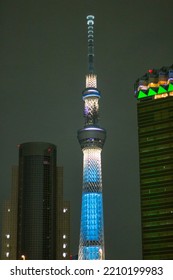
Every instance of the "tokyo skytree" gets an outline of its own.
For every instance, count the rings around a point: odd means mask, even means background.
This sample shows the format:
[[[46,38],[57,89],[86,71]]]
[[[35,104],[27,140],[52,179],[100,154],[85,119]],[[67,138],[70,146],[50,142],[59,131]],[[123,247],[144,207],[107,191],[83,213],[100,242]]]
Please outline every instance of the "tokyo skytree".
[[[83,92],[82,96],[84,103],[84,118],[85,120],[84,127],[78,131],[78,138],[83,154],[83,177],[82,198],[81,217],[80,234],[78,258],[80,260],[105,260],[104,235],[103,206],[102,184],[101,155],[102,150],[106,137],[106,133],[105,129],[101,128],[99,124],[99,100],[101,96],[100,92],[97,88],[97,77],[94,71],[94,15],[87,15],[88,41],[88,73],[86,76],[86,87]]]

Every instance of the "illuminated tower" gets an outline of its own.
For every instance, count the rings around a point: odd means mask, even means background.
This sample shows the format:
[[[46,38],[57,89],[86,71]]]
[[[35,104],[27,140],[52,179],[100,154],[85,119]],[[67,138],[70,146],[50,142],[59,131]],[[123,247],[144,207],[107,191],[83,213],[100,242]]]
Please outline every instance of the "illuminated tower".
[[[142,239],[143,259],[173,259],[173,65],[170,67],[163,67],[160,69],[151,69],[143,76],[136,81],[135,88],[135,95],[138,101],[137,107],[138,115],[139,154],[140,174],[141,211],[142,233]]]
[[[101,160],[101,153],[106,137],[106,131],[99,126],[99,113],[98,115],[99,107],[100,92],[97,88],[97,77],[94,73],[94,33],[93,29],[94,23],[94,16],[87,16],[88,34],[88,73],[86,76],[86,87],[82,94],[84,103],[84,116],[85,122],[84,127],[78,131],[78,138],[83,154],[83,181],[82,198],[81,221],[80,234],[79,251],[78,260],[99,260],[105,258],[104,247],[104,236],[103,213],[102,183]]]

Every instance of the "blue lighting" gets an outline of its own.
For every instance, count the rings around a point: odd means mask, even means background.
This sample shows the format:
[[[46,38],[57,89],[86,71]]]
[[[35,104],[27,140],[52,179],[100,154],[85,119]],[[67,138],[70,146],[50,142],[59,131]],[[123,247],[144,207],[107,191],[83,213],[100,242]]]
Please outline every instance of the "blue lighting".
[[[83,176],[83,181],[84,185],[86,183],[95,183],[100,182],[100,176],[99,172],[100,173],[98,168],[96,168],[96,167],[91,170],[90,171],[87,165],[87,168],[85,168]]]
[[[96,89],[92,88],[88,89],[87,89],[84,91],[83,92],[82,96],[83,94],[83,100],[85,100],[85,98],[91,97],[95,97],[100,98],[101,96],[100,92]]]
[[[100,98],[100,94],[98,93],[86,93],[88,94],[83,94],[83,101],[85,98],[92,97],[96,97]]]
[[[83,193],[82,198],[82,210],[81,225],[81,229],[84,242],[85,241],[99,241],[101,238],[102,229],[103,223],[102,219],[103,217],[102,212],[103,214],[102,199],[102,193]]]
[[[101,247],[99,246],[92,246],[88,247],[84,247],[83,250],[84,259],[87,260],[98,260],[100,259],[100,255],[99,252],[101,249]]]

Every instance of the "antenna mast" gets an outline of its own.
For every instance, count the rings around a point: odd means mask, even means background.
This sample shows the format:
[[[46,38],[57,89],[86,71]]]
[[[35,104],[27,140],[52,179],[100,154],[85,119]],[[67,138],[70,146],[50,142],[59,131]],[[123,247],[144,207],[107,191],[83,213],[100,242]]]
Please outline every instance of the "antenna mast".
[[[88,69],[90,74],[93,74],[94,72],[94,29],[93,31],[94,23],[94,16],[92,15],[88,15],[87,17],[88,33]]]
[[[94,17],[93,15],[89,15],[85,18],[87,19],[88,33],[88,74],[86,76],[86,88],[91,88],[89,87],[96,88],[97,88],[97,77],[94,73]]]

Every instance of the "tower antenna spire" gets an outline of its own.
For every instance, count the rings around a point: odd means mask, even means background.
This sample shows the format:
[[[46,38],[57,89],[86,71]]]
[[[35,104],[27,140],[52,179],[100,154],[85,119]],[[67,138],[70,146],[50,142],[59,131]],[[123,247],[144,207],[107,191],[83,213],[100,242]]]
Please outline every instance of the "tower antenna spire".
[[[93,15],[89,15],[85,18],[87,19],[88,33],[88,66],[89,74],[93,74],[94,72],[94,17]]]

